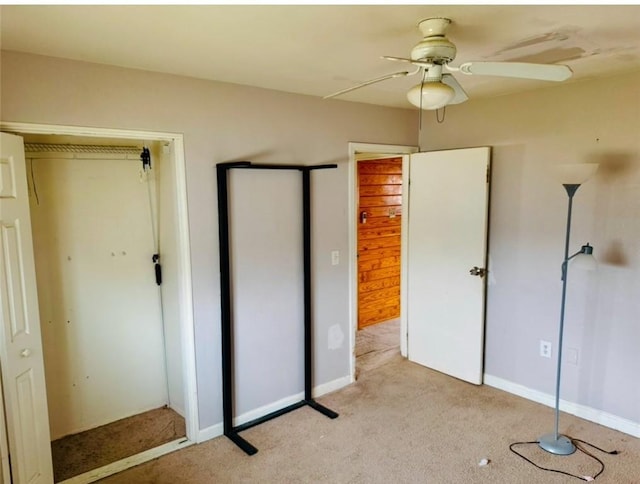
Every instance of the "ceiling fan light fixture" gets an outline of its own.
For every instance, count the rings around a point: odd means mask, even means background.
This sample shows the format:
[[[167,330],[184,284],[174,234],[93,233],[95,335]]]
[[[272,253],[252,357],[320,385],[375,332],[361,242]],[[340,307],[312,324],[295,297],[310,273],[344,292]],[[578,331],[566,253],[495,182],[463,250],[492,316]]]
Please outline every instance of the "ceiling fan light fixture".
[[[413,86],[407,93],[407,100],[413,105],[424,110],[435,110],[444,107],[454,98],[455,92],[453,88],[439,81],[427,82]]]

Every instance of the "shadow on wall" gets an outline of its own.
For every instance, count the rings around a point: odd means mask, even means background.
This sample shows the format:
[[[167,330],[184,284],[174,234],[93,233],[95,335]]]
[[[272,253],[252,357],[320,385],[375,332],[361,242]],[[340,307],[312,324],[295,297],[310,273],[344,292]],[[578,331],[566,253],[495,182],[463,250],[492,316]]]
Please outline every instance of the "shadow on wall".
[[[247,155],[236,156],[231,159],[224,161],[226,163],[239,162],[244,161],[248,161],[252,162],[261,161],[268,163],[272,156],[276,153],[275,150],[262,150],[264,151],[252,153]]]
[[[633,153],[629,152],[607,152],[593,155],[589,157],[589,162],[599,164],[597,176],[607,185],[611,186],[627,178],[632,178],[639,167],[637,156]],[[601,250],[599,259],[602,263],[618,267],[626,267],[631,264],[622,238],[613,238],[608,241],[606,246]]]
[[[282,153],[278,154],[277,150],[265,150],[260,152],[256,152],[252,154],[236,156],[224,162],[228,163],[246,161],[256,164],[282,164],[291,165],[296,164],[309,165],[340,164],[340,163],[345,164],[349,161],[346,156],[342,156],[333,160],[324,161],[309,163],[307,159],[292,159],[291,153],[286,154]]]
[[[623,243],[621,239],[612,239],[605,248],[600,258],[602,262],[613,266],[622,267],[629,266],[629,259],[625,251]]]
[[[618,153],[612,152],[591,155],[588,160],[589,163],[598,163],[598,177],[607,183],[611,183],[626,177],[637,170],[636,159],[633,153],[623,152]]]

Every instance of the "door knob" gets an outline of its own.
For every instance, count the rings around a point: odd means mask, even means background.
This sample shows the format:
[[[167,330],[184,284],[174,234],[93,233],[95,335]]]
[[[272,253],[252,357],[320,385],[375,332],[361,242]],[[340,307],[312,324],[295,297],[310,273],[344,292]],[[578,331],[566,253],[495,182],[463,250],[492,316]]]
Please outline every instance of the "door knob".
[[[25,348],[20,351],[20,356],[23,357],[29,357],[32,353],[32,352],[29,348]]]
[[[471,269],[470,268],[469,274],[475,276],[484,277],[486,273],[486,269],[482,268],[477,268],[479,267],[475,266]]]

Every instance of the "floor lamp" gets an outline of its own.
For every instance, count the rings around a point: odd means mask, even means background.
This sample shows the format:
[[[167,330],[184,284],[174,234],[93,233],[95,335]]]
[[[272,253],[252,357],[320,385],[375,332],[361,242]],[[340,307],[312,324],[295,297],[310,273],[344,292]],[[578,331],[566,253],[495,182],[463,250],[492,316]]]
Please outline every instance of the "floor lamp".
[[[571,439],[566,436],[559,434],[559,401],[564,323],[568,262],[576,257],[575,262],[586,269],[595,269],[595,260],[592,255],[593,249],[589,244],[583,245],[579,251],[569,256],[569,246],[573,197],[580,186],[592,176],[599,165],[590,163],[561,165],[557,167],[564,187],[568,196],[568,208],[564,257],[561,268],[562,290],[557,359],[555,398],[555,425],[553,433],[546,434],[539,438],[539,446],[546,451],[558,455],[569,455],[575,452],[576,448]]]

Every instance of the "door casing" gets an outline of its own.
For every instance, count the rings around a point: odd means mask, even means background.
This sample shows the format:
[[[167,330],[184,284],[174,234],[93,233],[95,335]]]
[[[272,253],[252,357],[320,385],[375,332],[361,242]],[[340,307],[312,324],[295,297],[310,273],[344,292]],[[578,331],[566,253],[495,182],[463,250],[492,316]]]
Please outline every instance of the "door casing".
[[[139,131],[86,127],[8,122],[0,122],[0,130],[7,133],[24,134],[58,135],[146,140],[151,141],[163,141],[173,143],[173,176],[178,230],[178,272],[180,319],[181,344],[187,442],[181,444],[179,448],[198,442],[199,428],[197,405],[197,395],[194,326],[189,231],[187,207],[186,176],[183,135],[175,133]],[[141,462],[137,459],[134,464],[118,463],[111,464],[114,473]],[[165,453],[177,449],[170,446],[164,446]],[[157,457],[158,452],[150,452],[149,459]],[[100,477],[106,477],[103,472]]]

